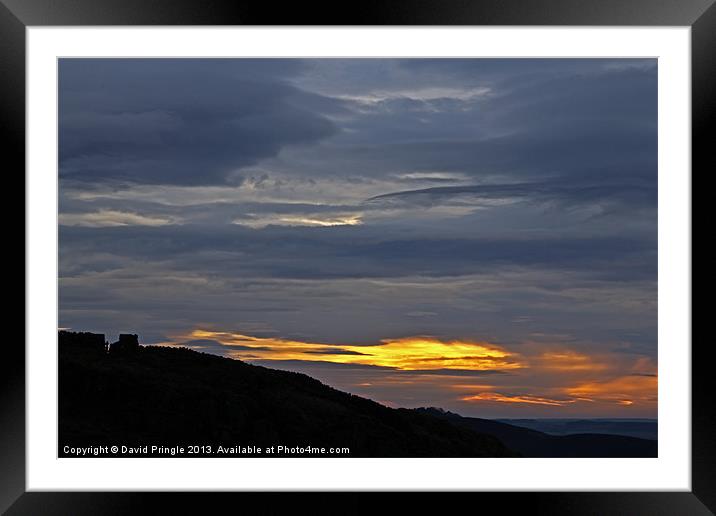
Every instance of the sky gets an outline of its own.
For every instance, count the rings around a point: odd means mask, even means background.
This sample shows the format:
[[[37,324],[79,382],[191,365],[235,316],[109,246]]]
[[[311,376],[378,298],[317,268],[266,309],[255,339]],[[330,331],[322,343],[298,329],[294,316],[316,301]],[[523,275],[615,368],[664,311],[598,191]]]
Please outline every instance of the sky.
[[[434,406],[475,417],[657,417],[657,65],[655,59],[61,59],[59,63],[59,326],[103,333],[111,340],[119,333],[138,333],[143,344],[183,346],[264,366],[306,373],[329,385],[395,407]]]

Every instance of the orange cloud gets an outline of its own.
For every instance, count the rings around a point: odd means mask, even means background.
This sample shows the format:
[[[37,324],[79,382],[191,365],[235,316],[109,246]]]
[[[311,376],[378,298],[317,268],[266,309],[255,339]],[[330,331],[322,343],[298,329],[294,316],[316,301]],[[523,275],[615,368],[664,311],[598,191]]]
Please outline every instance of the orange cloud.
[[[614,402],[626,406],[632,405],[636,402],[647,403],[656,401],[658,381],[657,376],[627,375],[599,382],[590,382],[584,383],[565,389],[565,393],[572,396],[580,396],[594,398],[603,401]]]
[[[548,397],[543,395],[507,394],[491,391],[467,395],[460,398],[462,401],[475,402],[521,403],[542,405],[561,406],[581,402],[616,404],[627,407],[637,404],[646,405],[656,402],[657,386],[658,380],[655,376],[633,375],[628,375],[599,381],[594,381],[582,383],[571,387],[547,389],[558,395],[554,397]]]
[[[523,366],[513,354],[497,346],[483,342],[473,342],[453,341],[445,342],[429,337],[408,337],[399,339],[389,339],[383,340],[381,345],[368,348],[362,347],[345,347],[351,350],[361,350],[368,353],[370,357],[354,359],[356,363],[367,363],[398,368],[403,370],[446,369],[464,369],[473,370],[516,369]]]
[[[562,350],[545,352],[538,356],[536,361],[540,367],[562,371],[579,371],[586,372],[603,371],[609,368],[608,364],[592,356],[567,349]]]
[[[357,376],[353,373],[351,383],[342,384],[339,377],[331,377],[331,382],[351,391],[366,392],[372,399],[384,399],[389,390],[405,403],[417,403],[423,393],[442,392],[446,399],[471,404],[509,404],[560,409],[567,411],[581,410],[582,403],[589,403],[593,411],[619,409],[634,410],[655,407],[657,392],[656,364],[648,357],[629,361],[625,357],[606,354],[592,355],[566,348],[532,343],[517,353],[498,345],[483,341],[443,340],[429,336],[415,336],[382,340],[378,344],[361,346],[331,343],[321,343],[269,337],[257,337],[238,333],[196,329],[186,334],[175,336],[169,346],[188,341],[213,341],[217,343],[189,342],[188,346],[248,361],[298,361],[381,366],[402,374],[392,374],[388,371],[373,370]],[[458,380],[449,370],[492,371],[514,371],[511,375],[490,376],[490,384],[464,377]],[[408,402],[405,393],[416,393],[417,398]],[[435,375],[436,370],[446,373]]]
[[[266,360],[319,360],[337,363],[381,366],[410,371],[442,369],[491,370],[519,369],[524,366],[516,355],[496,345],[485,342],[451,341],[442,341],[433,337],[421,336],[382,340],[380,345],[364,346],[314,343],[275,338],[256,337],[234,333],[197,329],[186,335],[177,337],[178,340],[193,340],[208,339],[216,341],[226,346],[228,355],[240,359],[248,355]]]
[[[480,394],[466,396],[461,398],[462,401],[475,402],[484,401],[510,403],[520,403],[541,405],[560,406],[578,401],[577,399],[561,400],[552,399],[529,395],[506,395],[496,392],[485,392]]]

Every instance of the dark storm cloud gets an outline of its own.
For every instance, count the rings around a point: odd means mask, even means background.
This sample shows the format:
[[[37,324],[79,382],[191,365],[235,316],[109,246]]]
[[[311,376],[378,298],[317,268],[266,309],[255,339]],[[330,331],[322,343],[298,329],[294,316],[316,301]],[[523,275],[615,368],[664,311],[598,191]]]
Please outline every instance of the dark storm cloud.
[[[654,60],[627,60],[621,63],[606,60],[444,60],[400,60],[397,67],[422,72],[411,78],[412,82],[361,104],[361,115],[343,122],[348,131],[336,136],[322,151],[320,164],[308,159],[313,174],[348,174],[378,177],[392,171],[428,171],[435,170],[459,172],[480,181],[494,177],[509,177],[523,181],[564,180],[578,179],[609,183],[624,177],[638,177],[653,183],[656,177],[657,111],[656,65]],[[487,91],[470,96],[470,88],[484,86]],[[419,89],[423,83],[434,87],[427,94]],[[332,167],[334,160],[340,160],[341,168]],[[382,81],[375,76],[373,88]],[[612,190],[619,188],[618,180]]]
[[[300,62],[280,60],[259,60],[237,66],[227,60],[61,59],[60,64],[59,152],[61,178],[82,182],[107,181],[186,185],[224,184],[232,172],[265,158],[276,156],[285,145],[313,143],[336,132],[335,124],[319,113],[335,111],[340,105],[335,101],[299,90],[286,82],[285,77],[300,68]]]
[[[587,177],[596,181],[626,174],[654,179],[656,175],[656,129],[632,130],[621,128],[615,120],[614,128],[605,133],[605,127],[586,127],[574,128],[567,126],[555,131],[549,127],[535,128],[535,132],[527,132],[483,139],[468,139],[469,132],[450,140],[431,140],[375,144],[344,150],[349,158],[370,167],[365,170],[367,174],[382,174],[392,170],[432,171],[436,170],[461,172],[477,179],[505,175],[521,178]],[[539,134],[542,130],[550,133]]]
[[[62,177],[82,184],[110,181],[188,185],[241,183],[243,169],[275,156],[292,144],[310,145],[326,140],[335,141],[316,154],[306,150],[321,161],[305,163],[311,168],[291,172],[315,178],[325,175],[354,175],[374,177],[401,170],[445,170],[462,172],[476,178],[505,174],[525,178],[586,176],[594,181],[626,175],[653,178],[656,170],[656,68],[646,60],[565,60],[397,60],[383,64],[387,77],[406,77],[404,70],[422,72],[416,77],[409,74],[402,88],[382,94],[388,97],[365,105],[354,98],[339,98],[341,91],[324,94],[307,91],[300,80],[316,61],[286,60],[61,60],[60,152]],[[334,80],[356,79],[357,96],[391,85],[377,71],[376,62],[361,60]],[[463,97],[460,89],[488,87],[489,94]],[[421,98],[420,86],[437,88],[430,99]],[[439,89],[446,84],[453,86],[442,94]],[[339,115],[340,123],[330,116]]]

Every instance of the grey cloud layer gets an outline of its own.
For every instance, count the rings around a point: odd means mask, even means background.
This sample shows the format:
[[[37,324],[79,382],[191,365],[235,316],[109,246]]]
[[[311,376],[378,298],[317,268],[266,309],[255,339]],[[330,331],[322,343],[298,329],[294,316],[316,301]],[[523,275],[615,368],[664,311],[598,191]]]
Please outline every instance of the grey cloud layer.
[[[275,155],[286,145],[312,143],[334,133],[337,128],[327,119],[310,108],[316,104],[330,112],[337,104],[291,86],[280,76],[295,68],[290,61],[270,62],[254,61],[238,66],[226,60],[74,60],[60,60],[60,173],[63,178],[92,182],[111,181],[165,184],[209,184],[225,182],[233,171]]]
[[[261,231],[234,226],[207,226],[173,225],[164,227],[130,226],[111,228],[63,227],[61,231],[62,251],[67,260],[61,262],[62,271],[70,273],[88,269],[84,266],[73,271],[77,258],[73,253],[87,255],[98,249],[118,259],[125,257],[133,260],[167,262],[178,270],[216,272],[225,277],[274,277],[292,279],[374,278],[413,276],[433,277],[454,276],[491,271],[497,266],[516,266],[579,271],[600,277],[627,281],[654,277],[655,271],[654,241],[622,237],[540,238],[441,238],[437,236],[405,236],[401,228],[372,227],[296,228],[270,227]]]

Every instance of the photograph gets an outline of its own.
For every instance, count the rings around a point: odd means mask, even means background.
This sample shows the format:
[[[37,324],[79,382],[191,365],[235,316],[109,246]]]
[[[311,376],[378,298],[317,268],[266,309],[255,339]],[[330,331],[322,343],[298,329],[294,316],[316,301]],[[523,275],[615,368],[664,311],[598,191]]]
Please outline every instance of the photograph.
[[[281,514],[281,500],[319,512],[374,512],[373,493],[459,495],[483,510],[556,516],[621,514],[659,516],[716,514],[713,391],[708,348],[693,332],[693,221],[694,179],[712,171],[716,0],[529,0],[367,2],[356,9],[301,3],[282,7],[249,1],[141,0],[0,0],[0,117],[6,130],[5,170],[23,179],[24,211],[24,282],[24,345],[6,345],[1,386],[0,514],[63,516],[224,513],[250,505]]]
[[[462,458],[658,458],[658,269],[659,62],[657,58],[358,57],[124,58],[58,57],[57,62],[58,213],[57,448],[58,458]]]

